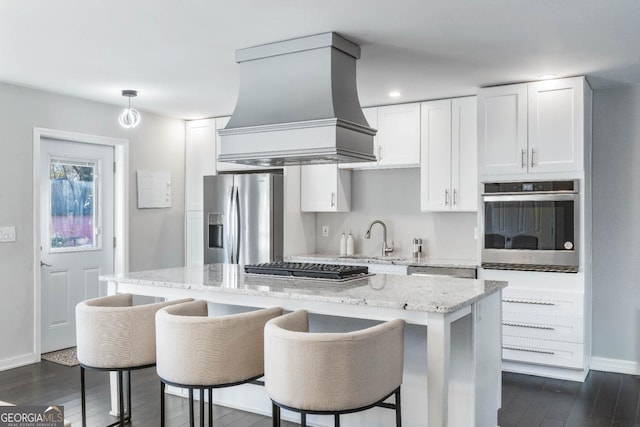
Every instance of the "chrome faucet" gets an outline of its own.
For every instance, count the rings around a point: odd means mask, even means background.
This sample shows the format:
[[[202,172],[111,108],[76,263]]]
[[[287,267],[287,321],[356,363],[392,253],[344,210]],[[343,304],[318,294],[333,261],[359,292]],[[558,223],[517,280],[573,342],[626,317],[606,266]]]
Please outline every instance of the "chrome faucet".
[[[387,228],[385,224],[380,220],[373,220],[369,226],[364,236],[366,239],[370,239],[372,226],[377,223],[381,225],[383,229],[382,256],[386,256],[394,250],[393,243],[393,240],[390,245],[387,244]]]

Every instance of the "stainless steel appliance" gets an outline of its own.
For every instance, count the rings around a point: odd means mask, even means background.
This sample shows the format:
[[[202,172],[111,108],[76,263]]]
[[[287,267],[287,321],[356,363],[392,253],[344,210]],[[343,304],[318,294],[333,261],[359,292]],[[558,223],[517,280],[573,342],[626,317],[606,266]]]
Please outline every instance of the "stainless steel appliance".
[[[229,174],[204,177],[204,264],[211,263],[249,264],[282,260],[283,250],[283,177],[281,173],[249,173],[245,174]]]
[[[482,257],[482,267],[496,269],[573,272],[578,272],[579,226],[579,193],[577,180],[563,181],[513,182],[485,183],[483,195],[483,217],[484,227]]]

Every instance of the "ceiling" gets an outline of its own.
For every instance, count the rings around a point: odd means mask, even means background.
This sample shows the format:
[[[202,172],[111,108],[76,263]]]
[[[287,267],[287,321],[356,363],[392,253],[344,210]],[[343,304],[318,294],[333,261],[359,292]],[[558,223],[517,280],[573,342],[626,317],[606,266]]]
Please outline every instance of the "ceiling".
[[[537,80],[548,72],[562,76],[587,75],[594,89],[640,83],[640,1],[634,0],[329,0],[31,0],[1,0],[0,5],[0,81],[32,87],[116,105],[126,105],[121,89],[137,89],[140,95],[131,102],[138,109],[186,119],[230,115],[238,93],[238,66],[235,62],[235,49],[330,31],[337,32],[362,46],[362,58],[357,62],[360,103],[367,106],[474,94],[479,86]],[[401,91],[400,98],[388,98],[391,90]]]

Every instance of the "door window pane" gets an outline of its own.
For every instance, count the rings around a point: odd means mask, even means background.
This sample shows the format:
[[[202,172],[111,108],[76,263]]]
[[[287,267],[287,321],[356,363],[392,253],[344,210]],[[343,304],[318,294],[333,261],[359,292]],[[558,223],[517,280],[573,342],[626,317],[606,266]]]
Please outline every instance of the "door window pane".
[[[97,224],[97,217],[96,162],[61,160],[51,159],[50,164],[50,248],[52,252],[75,251],[99,248],[98,236],[99,224]]]

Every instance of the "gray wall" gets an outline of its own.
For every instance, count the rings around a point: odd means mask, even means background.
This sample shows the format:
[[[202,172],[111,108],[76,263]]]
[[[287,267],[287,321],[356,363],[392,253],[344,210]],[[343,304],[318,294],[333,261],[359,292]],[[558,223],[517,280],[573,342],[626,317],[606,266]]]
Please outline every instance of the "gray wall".
[[[130,211],[129,215],[130,269],[135,270],[183,265],[184,255],[184,150],[185,138],[184,121],[142,112],[142,121],[137,129],[125,130],[118,125],[117,120],[121,107],[113,106],[31,89],[0,83],[0,226],[16,226],[17,241],[13,243],[0,243],[0,352],[0,369],[33,352],[34,348],[33,223],[34,216],[32,183],[33,167],[33,126],[38,127],[128,139],[130,143]],[[136,169],[169,170],[172,174],[173,207],[169,209],[141,210],[136,209],[135,174]],[[115,94],[113,102],[126,101]]]
[[[352,171],[352,211],[348,213],[318,213],[316,217],[316,252],[320,253],[335,254],[339,253],[339,241],[341,233],[351,231],[355,239],[355,252],[360,254],[381,255],[382,229],[378,224],[372,229],[371,240],[364,239],[364,233],[373,219],[381,219],[388,227],[388,241],[394,240],[395,254],[410,255],[412,251],[412,241],[415,236],[423,239],[423,250],[428,257],[477,259],[477,250],[474,232],[476,225],[476,213],[455,212],[439,213],[420,213],[420,172],[418,168],[413,169],[400,169],[361,171]],[[322,237],[321,230],[322,225],[329,225],[330,229],[329,237]]]
[[[592,356],[640,362],[640,114],[640,86],[594,91],[593,128],[593,351]]]

